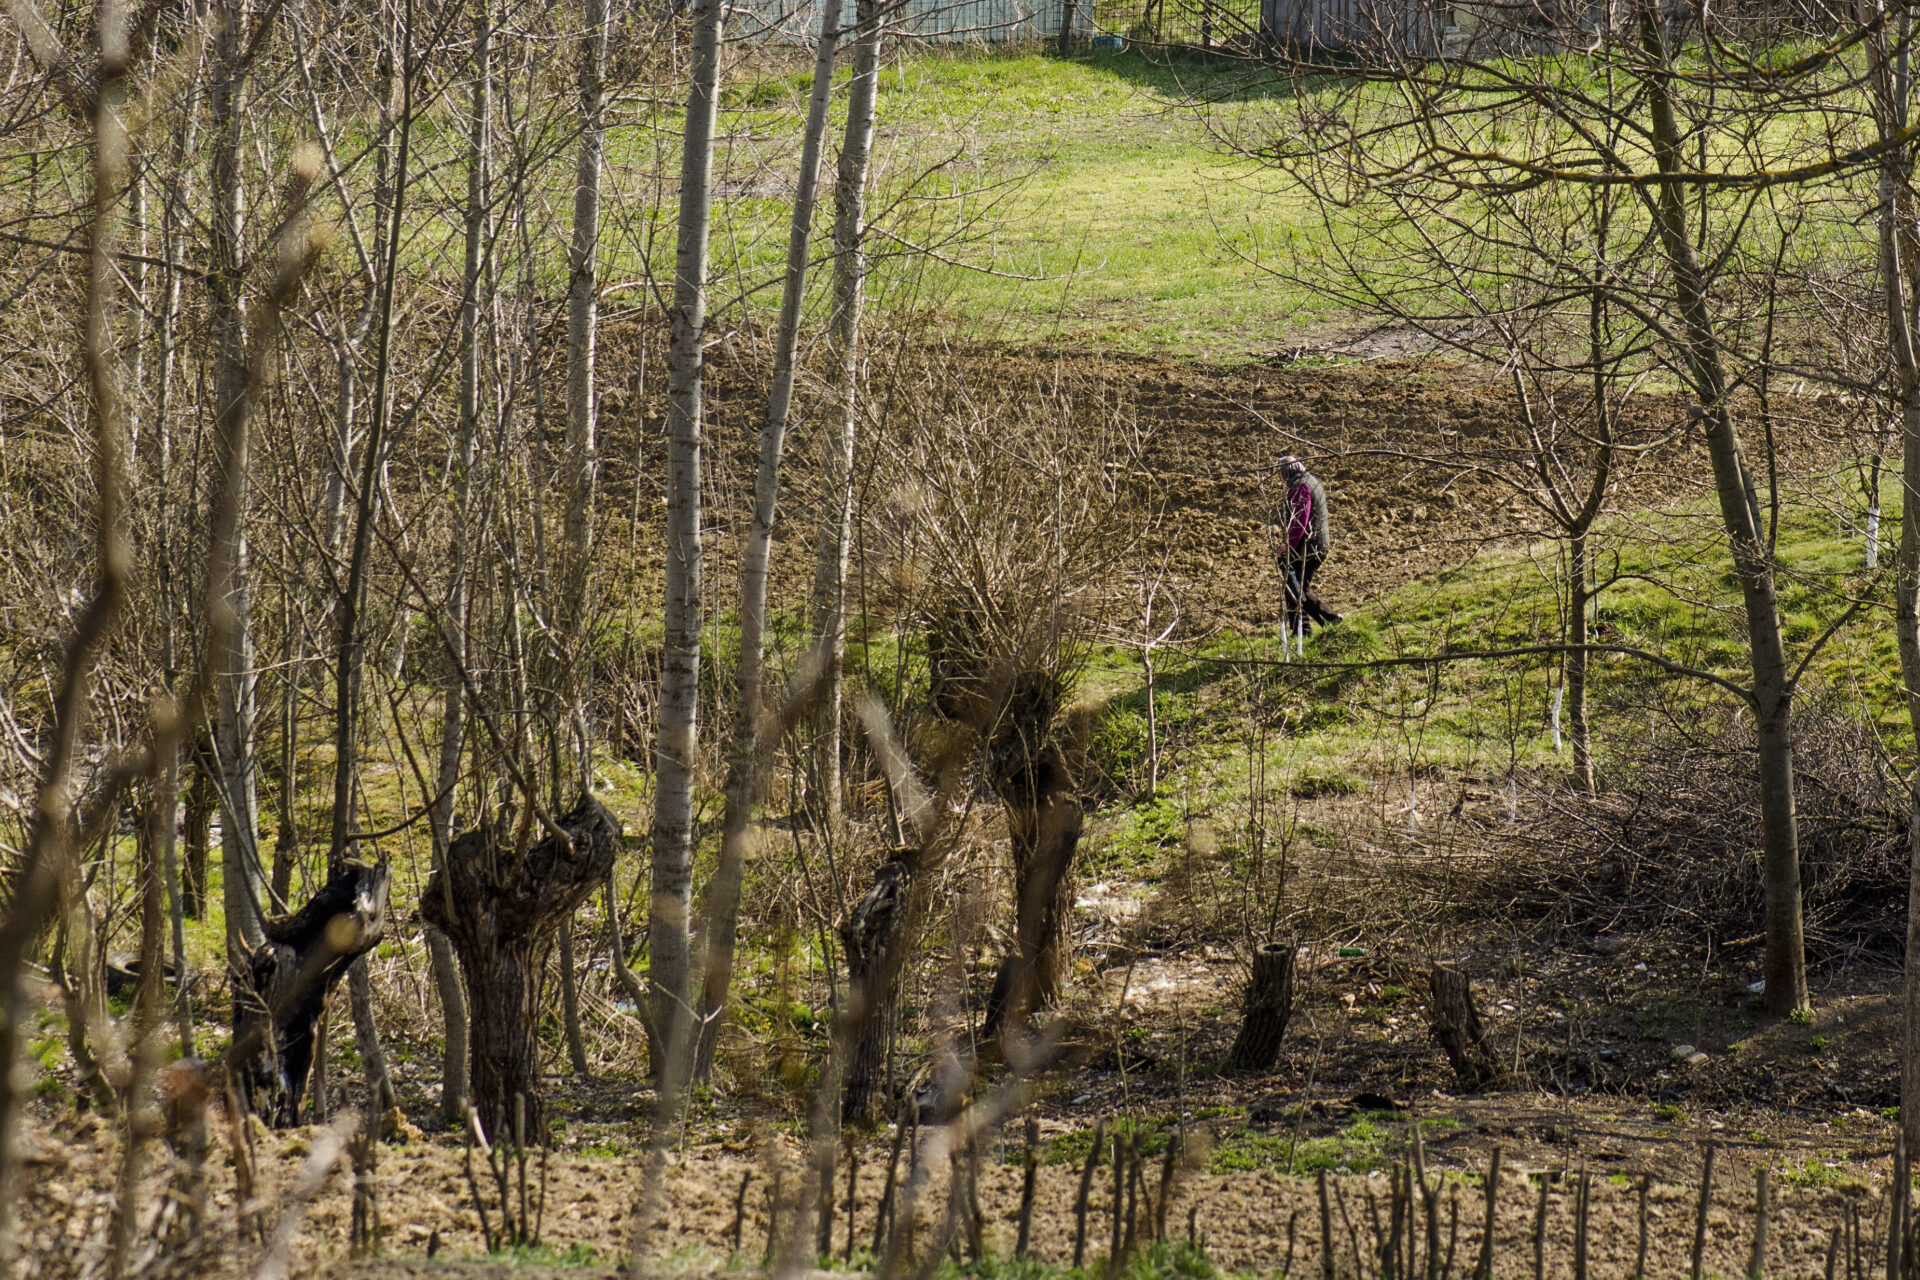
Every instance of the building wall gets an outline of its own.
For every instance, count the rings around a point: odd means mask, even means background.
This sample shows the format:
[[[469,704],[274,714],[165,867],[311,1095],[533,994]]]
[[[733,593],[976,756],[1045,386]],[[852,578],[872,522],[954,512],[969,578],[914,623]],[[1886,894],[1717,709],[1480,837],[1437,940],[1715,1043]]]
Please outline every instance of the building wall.
[[[1315,52],[1362,55],[1370,51],[1387,52],[1401,56],[1430,57],[1442,54],[1446,28],[1449,24],[1449,6],[1424,0],[1262,0],[1263,27],[1270,38],[1308,55]]]
[[[926,42],[998,44],[1052,38],[1059,34],[1065,0],[904,0],[889,19],[889,34]],[[734,38],[808,44],[815,42],[819,28],[819,7],[790,0],[736,0],[729,21]],[[1074,6],[1074,31],[1083,37],[1095,33],[1092,0],[1080,0]],[[856,18],[855,0],[845,0],[844,22],[850,29]]]

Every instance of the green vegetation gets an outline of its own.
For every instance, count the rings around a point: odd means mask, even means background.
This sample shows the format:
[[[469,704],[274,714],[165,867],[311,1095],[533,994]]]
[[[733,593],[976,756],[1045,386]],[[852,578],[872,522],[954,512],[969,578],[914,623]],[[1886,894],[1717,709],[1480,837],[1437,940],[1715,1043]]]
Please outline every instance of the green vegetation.
[[[1090,742],[1091,770],[1111,780],[1116,799],[1086,864],[1092,876],[1126,868],[1151,873],[1155,856],[1185,847],[1196,817],[1243,811],[1256,769],[1268,787],[1299,800],[1360,795],[1367,779],[1433,767],[1470,773],[1562,766],[1548,727],[1559,665],[1551,654],[1417,666],[1369,667],[1369,661],[1395,656],[1483,651],[1556,643],[1560,637],[1554,546],[1544,543],[1483,553],[1464,565],[1417,580],[1351,612],[1343,622],[1310,638],[1306,657],[1322,664],[1305,690],[1283,696],[1269,682],[1288,679],[1276,635],[1227,636],[1160,660],[1156,702],[1163,764],[1161,795],[1142,795],[1146,750],[1143,674],[1136,655],[1116,650],[1099,655],[1087,683],[1106,697],[1106,710]],[[1601,596],[1596,612],[1601,642],[1639,648],[1737,682],[1746,678],[1737,604],[1732,607],[1725,550],[1703,501],[1604,522],[1596,538],[1620,580]],[[1841,619],[1853,597],[1876,590],[1857,535],[1837,532],[1832,513],[1853,477],[1816,477],[1786,503],[1780,525],[1781,597],[1796,658]],[[1898,666],[1891,629],[1856,620],[1825,642],[1810,669],[1809,688],[1833,690],[1841,705],[1862,709],[1890,749],[1909,751],[1911,734],[1896,690]],[[1666,676],[1639,659],[1623,655],[1598,658],[1592,678],[1594,734],[1603,747],[1613,730],[1645,726],[1644,690],[1655,684],[1676,707],[1729,707],[1730,695],[1704,681]],[[1637,1006],[1630,1012],[1648,1039],[1688,1030],[1701,1014],[1697,997],[1675,997]],[[1274,688],[1272,711],[1250,713],[1246,698]],[[1898,495],[1887,486],[1888,520],[1898,519]],[[1281,723],[1262,731],[1255,714],[1277,715]]]
[[[1325,306],[1306,292],[1249,266],[1314,227],[1314,210],[1298,195],[1272,193],[1245,164],[1222,157],[1202,122],[1179,106],[1188,97],[1228,98],[1213,109],[1231,124],[1286,91],[1283,85],[1248,83],[1245,70],[1133,51],[1059,56],[1038,53],[929,56],[910,65],[882,97],[881,118],[906,121],[889,133],[897,145],[915,138],[931,125],[971,141],[972,159],[993,181],[1020,180],[997,202],[991,256],[976,247],[965,260],[1028,279],[949,270],[932,286],[943,304],[971,327],[997,329],[1005,337],[1094,342],[1109,350],[1155,350],[1232,357],[1270,349],[1277,331],[1318,315]]]
[[[882,70],[874,161],[885,225],[900,242],[937,248],[938,259],[883,251],[871,282],[876,311],[933,307],[950,329],[973,337],[1097,344],[1106,350],[1163,352],[1232,360],[1272,350],[1277,334],[1332,314],[1315,294],[1257,268],[1319,225],[1312,205],[1220,149],[1211,130],[1231,130],[1291,93],[1284,80],[1239,66],[1150,51],[1057,53],[934,47]],[[739,138],[720,174],[712,234],[716,269],[732,295],[765,317],[775,308],[810,73],[808,59],[763,51],[737,70],[723,97],[721,131]],[[671,276],[673,201],[641,198],[609,226],[605,252],[615,279]],[[647,192],[677,160],[659,119],[624,115],[608,132],[613,191]],[[564,243],[544,247],[536,278],[555,292],[564,291]],[[1195,100],[1209,103],[1204,117],[1187,108]]]
[[[1077,1269],[1031,1258],[1012,1259],[989,1256],[971,1262],[946,1264],[937,1274],[957,1280],[1079,1280],[1108,1274],[1104,1258],[1096,1258],[1087,1268]],[[1121,1274],[1127,1280],[1224,1280],[1224,1275],[1200,1249],[1184,1241],[1166,1241],[1150,1245],[1135,1256]]]
[[[1789,1165],[1781,1172],[1782,1179],[1790,1186],[1812,1188],[1838,1187],[1849,1180],[1837,1162],[1825,1160],[1817,1154],[1808,1156],[1797,1165]]]
[[[1361,1115],[1332,1136],[1309,1138],[1285,1131],[1265,1131],[1241,1125],[1224,1135],[1214,1150],[1211,1168],[1215,1172],[1242,1172],[1271,1167],[1294,1175],[1308,1175],[1323,1170],[1342,1170],[1362,1173],[1385,1168],[1398,1157],[1394,1126],[1396,1112]]]

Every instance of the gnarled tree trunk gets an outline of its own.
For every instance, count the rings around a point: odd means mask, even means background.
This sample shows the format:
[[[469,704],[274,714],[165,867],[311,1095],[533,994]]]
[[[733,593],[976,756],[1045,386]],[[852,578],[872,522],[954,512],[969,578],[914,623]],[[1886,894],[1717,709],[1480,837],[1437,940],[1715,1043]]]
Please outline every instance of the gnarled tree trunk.
[[[373,947],[384,934],[390,875],[387,866],[345,861],[300,912],[263,922],[264,943],[246,954],[234,1002],[234,1059],[247,1105],[276,1127],[296,1124],[314,1056],[316,1030],[328,994],[355,959]]]
[[[988,1001],[982,1034],[992,1038],[1007,1019],[1019,1026],[1033,1009],[1050,1006],[1058,998],[1063,957],[1062,930],[1071,906],[1071,868],[1082,830],[1084,811],[1069,762],[1054,736],[1054,723],[1065,693],[1065,682],[1041,660],[1012,655],[991,640],[988,620],[976,609],[964,609],[935,623],[927,637],[931,703],[939,715],[971,726],[986,739],[986,778],[1005,807],[1015,873],[1016,948],[1003,962]]]
[[[1051,730],[1061,695],[1060,681],[1049,673],[1029,672],[1015,677],[992,733],[988,753],[990,782],[1005,807],[1015,873],[1016,950],[1002,962],[988,1005],[985,1029],[990,1036],[1008,1019],[1017,1027],[1033,1009],[1051,1006],[1058,998],[1064,954],[1062,925],[1071,907],[1070,869],[1082,831],[1083,812],[1074,777]]]
[[[536,1032],[543,967],[558,927],[611,871],[620,835],[620,822],[593,797],[584,796],[556,823],[564,834],[550,835],[516,856],[504,831],[490,824],[461,836],[448,849],[444,868],[436,869],[422,893],[422,916],[451,940],[463,972],[470,1005],[470,1085],[472,1100],[489,1135],[506,1133],[517,1094],[526,1097],[526,1122],[530,1132],[545,1133],[546,1119],[538,1082]]]
[[[917,856],[913,851],[899,851],[877,869],[872,884],[839,927],[849,966],[849,1002],[846,1015],[851,1036],[842,1106],[843,1123],[868,1123],[877,1120],[887,1032],[891,1016],[894,982],[912,939]]]

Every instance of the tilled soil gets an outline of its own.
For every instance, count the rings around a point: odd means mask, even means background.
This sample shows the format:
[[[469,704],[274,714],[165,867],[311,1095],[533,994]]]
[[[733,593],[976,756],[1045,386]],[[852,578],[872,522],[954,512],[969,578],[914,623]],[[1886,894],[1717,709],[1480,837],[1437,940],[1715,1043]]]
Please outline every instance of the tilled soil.
[[[1746,1274],[1755,1226],[1754,1170],[1784,1154],[1763,1131],[1672,1135],[1566,1099],[1519,1094],[1451,1108],[1463,1121],[1458,1129],[1436,1129],[1427,1151],[1438,1215],[1437,1239],[1459,1274],[1470,1273],[1484,1223],[1484,1177],[1464,1182],[1458,1174],[1484,1171],[1491,1146],[1504,1149],[1495,1244],[1495,1274],[1529,1274],[1545,1187],[1544,1271],[1548,1276],[1574,1276],[1574,1207],[1581,1173],[1591,1173],[1586,1267],[1602,1278],[1635,1274],[1641,1176],[1647,1175],[1647,1275],[1687,1274],[1698,1212],[1698,1149],[1688,1138],[1716,1135],[1720,1143],[1702,1253],[1707,1274]],[[296,1272],[392,1277],[447,1273],[489,1277],[484,1246],[463,1150],[450,1139],[416,1139],[382,1149],[374,1182],[382,1228],[382,1257],[349,1265],[344,1260],[352,1192],[344,1160],[298,1223],[291,1259]],[[647,1234],[648,1275],[710,1274],[731,1268],[739,1203],[737,1267],[749,1268],[767,1256],[770,1200],[777,1182],[781,1200],[772,1240],[785,1248],[801,1177],[798,1144],[789,1136],[746,1142],[698,1142],[672,1154],[660,1209]],[[1216,1264],[1239,1272],[1323,1275],[1319,1189],[1314,1181],[1259,1172],[1219,1173],[1177,1170],[1164,1217],[1169,1236],[1196,1235]],[[531,1194],[545,1188],[540,1257],[574,1263],[556,1274],[581,1274],[579,1264],[618,1263],[630,1256],[644,1155],[620,1159],[557,1155],[529,1166]],[[1863,1250],[1871,1246],[1872,1215],[1884,1202],[1886,1132],[1869,1125],[1852,1139],[1866,1144],[1818,1188],[1773,1179],[1767,1257],[1770,1275],[1817,1275],[1848,1205],[1860,1212]],[[1389,1178],[1336,1173],[1329,1180],[1332,1237],[1340,1275],[1376,1274],[1379,1233],[1391,1203]],[[34,1202],[72,1202],[111,1186],[110,1152],[41,1134],[30,1193]],[[983,1147],[977,1173],[982,1247],[1003,1258],[1014,1253],[1023,1180],[1017,1148]],[[1068,1160],[1039,1168],[1029,1249],[1042,1259],[1065,1263],[1073,1257],[1079,1170]],[[915,1246],[936,1247],[959,1214],[948,1198],[952,1162],[945,1131],[930,1126],[919,1133]],[[890,1144],[877,1139],[857,1146],[855,1252],[870,1248]],[[281,1195],[293,1185],[318,1134],[308,1129],[258,1139],[262,1184]],[[1099,1258],[1110,1249],[1113,1195],[1110,1160],[1097,1167],[1088,1199],[1086,1257]],[[199,1275],[250,1271],[264,1246],[249,1237],[200,1260]],[[235,1212],[231,1165],[217,1147],[210,1182],[212,1220],[224,1223]],[[1152,1159],[1138,1188],[1141,1237],[1149,1232],[1165,1163]],[[837,1171],[835,1253],[847,1248],[845,1155]],[[1529,1127],[1555,1143],[1489,1137],[1489,1128],[1511,1135]],[[497,1226],[498,1202],[481,1163],[482,1196]],[[1190,1149],[1204,1157],[1206,1124],[1190,1129]],[[1060,1124],[1042,1122],[1042,1143],[1067,1131]],[[279,1226],[279,1209],[269,1208],[262,1226]],[[958,1249],[968,1249],[965,1227],[954,1226]]]
[[[1224,626],[1244,633],[1275,621],[1279,587],[1267,526],[1280,492],[1274,460],[1287,451],[1303,457],[1327,485],[1336,547],[1318,582],[1325,602],[1341,611],[1505,540],[1539,537],[1549,529],[1541,514],[1477,469],[1492,454],[1524,442],[1516,390],[1492,368],[1419,357],[1299,367],[1284,353],[1267,362],[1231,368],[1075,350],[1045,351],[978,348],[913,354],[914,361],[938,360],[950,376],[984,388],[1057,387],[1063,380],[1097,384],[1143,433],[1142,467],[1157,480],[1164,516],[1147,538],[1145,561],[1168,556],[1169,586],[1181,602],[1186,635]],[[766,378],[744,341],[714,350],[709,389],[710,582],[730,592],[736,530],[745,529]],[[1634,396],[1622,419],[1641,439],[1672,436],[1624,468],[1617,487],[1625,507],[1649,506],[1704,493],[1712,482],[1698,429],[1686,430],[1684,397],[1650,393]],[[636,510],[664,503],[663,405],[657,392],[642,398],[609,394],[605,474],[611,511],[636,495]],[[789,439],[782,518],[775,545],[775,595],[800,593],[811,579],[820,412],[802,412]],[[1831,396],[1776,396],[1778,462],[1787,472],[1831,462],[1854,443],[1852,408]],[[873,398],[889,396],[888,369],[871,370]],[[919,411],[908,395],[889,414]],[[1758,438],[1749,444],[1757,467],[1765,461]],[[616,388],[632,379],[615,369],[608,380]],[[613,342],[611,352],[634,350],[634,342]]]

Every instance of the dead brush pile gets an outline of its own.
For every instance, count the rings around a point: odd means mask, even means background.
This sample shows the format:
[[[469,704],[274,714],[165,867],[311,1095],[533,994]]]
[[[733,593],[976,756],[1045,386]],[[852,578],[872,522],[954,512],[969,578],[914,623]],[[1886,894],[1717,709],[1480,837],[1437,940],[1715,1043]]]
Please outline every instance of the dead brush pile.
[[[1530,798],[1531,819],[1493,837],[1504,846],[1484,887],[1503,911],[1529,913],[1588,933],[1658,931],[1689,941],[1725,944],[1754,937],[1762,924],[1761,831],[1751,718],[1731,709],[1706,716],[1695,706],[1654,720],[1651,730],[1611,745],[1599,795],[1587,797],[1563,788],[1538,788]],[[1810,963],[1829,965],[1874,958],[1897,960],[1902,951],[1909,842],[1906,800],[1899,777],[1874,729],[1830,692],[1808,691],[1798,712],[1796,774],[1802,885]]]

